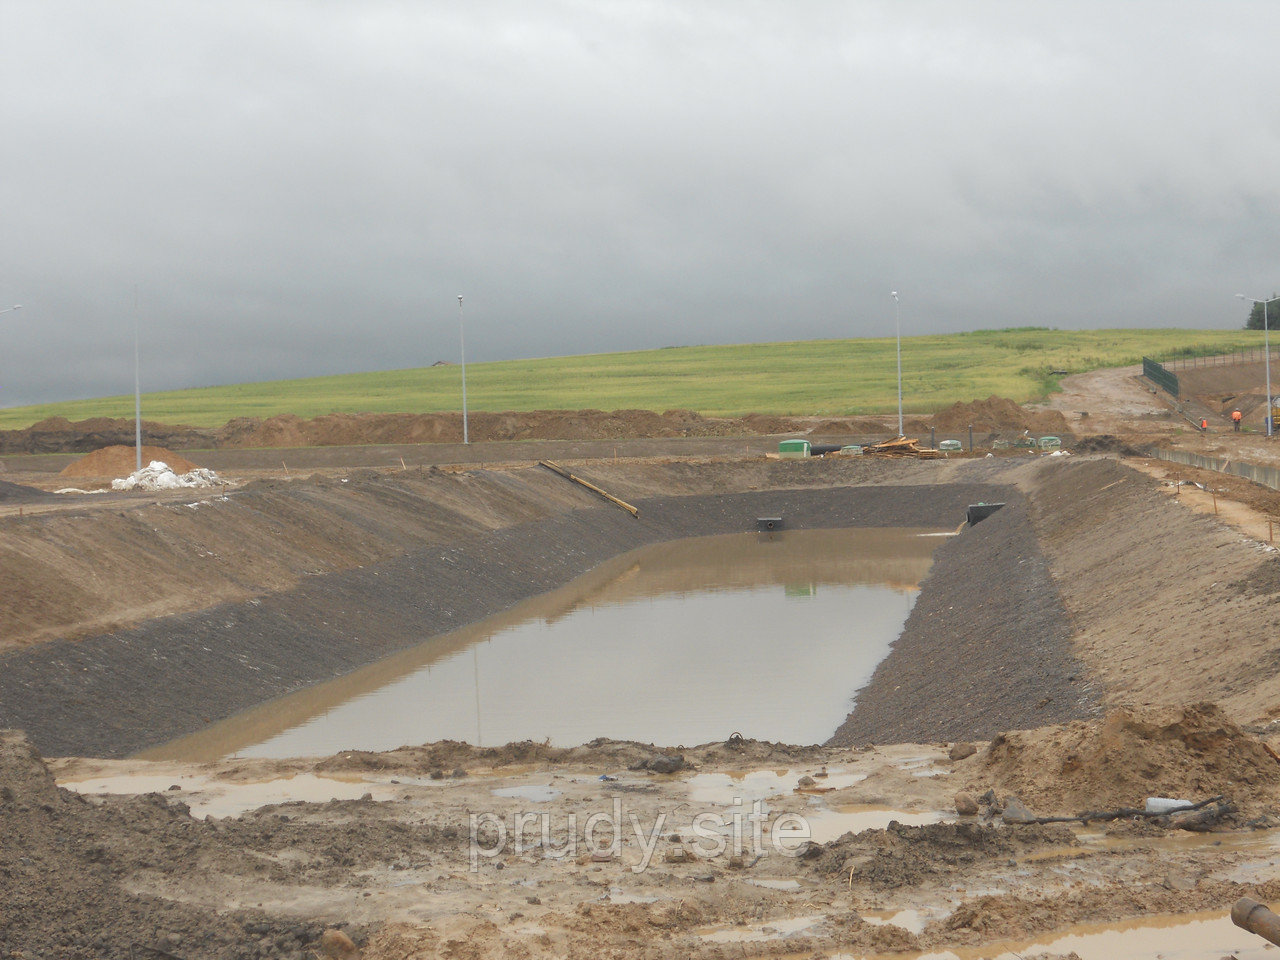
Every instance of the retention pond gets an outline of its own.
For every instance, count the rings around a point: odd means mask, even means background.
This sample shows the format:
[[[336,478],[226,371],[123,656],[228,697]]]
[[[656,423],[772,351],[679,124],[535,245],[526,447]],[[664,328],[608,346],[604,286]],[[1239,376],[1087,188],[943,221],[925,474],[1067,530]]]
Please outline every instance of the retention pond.
[[[790,743],[819,743],[830,737],[902,629],[942,531],[866,528],[708,537],[667,543],[623,555],[558,590],[334,680],[259,707],[141,755],[153,759],[208,760],[230,755],[275,757],[325,755],[347,749],[379,750],[447,739],[490,745],[530,739],[567,747],[605,736],[673,746],[722,740],[733,734]]]

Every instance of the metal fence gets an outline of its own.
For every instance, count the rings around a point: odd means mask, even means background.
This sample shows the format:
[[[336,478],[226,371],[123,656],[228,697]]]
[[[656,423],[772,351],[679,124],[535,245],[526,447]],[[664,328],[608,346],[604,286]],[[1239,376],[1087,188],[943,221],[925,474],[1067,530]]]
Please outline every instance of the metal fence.
[[[1179,382],[1177,376],[1169,370],[1162,363],[1144,356],[1143,361],[1143,375],[1164,389],[1174,397],[1179,397],[1180,393]]]
[[[1252,481],[1276,490],[1280,490],[1280,469],[1246,462],[1219,459],[1181,450],[1156,449],[1153,454],[1160,459],[1238,476]]]
[[[1244,363],[1265,361],[1268,352],[1262,347],[1243,349],[1221,355],[1171,359],[1159,362],[1151,361],[1166,371],[1192,369],[1204,367],[1223,366]],[[1145,372],[1148,358],[1144,358],[1144,375],[1150,375]],[[1273,361],[1277,351],[1271,351]]]

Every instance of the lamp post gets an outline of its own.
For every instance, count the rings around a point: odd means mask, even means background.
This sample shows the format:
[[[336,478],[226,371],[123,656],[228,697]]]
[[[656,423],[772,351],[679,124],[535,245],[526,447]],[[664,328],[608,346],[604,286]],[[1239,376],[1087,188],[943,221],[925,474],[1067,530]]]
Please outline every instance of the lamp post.
[[[897,388],[899,437],[904,436],[902,393],[902,374],[899,295],[896,290],[890,292],[895,304],[895,326],[897,361]]]
[[[1275,297],[1268,299],[1259,299],[1247,297],[1243,294],[1237,294],[1236,298],[1258,304],[1262,304],[1264,312],[1264,352],[1266,356],[1266,436],[1270,438],[1273,434],[1273,413],[1270,368],[1271,368],[1271,358],[1269,348],[1269,324],[1267,307],[1269,303],[1278,301],[1280,297]]]
[[[465,336],[463,322],[463,296],[458,294],[459,314],[462,393],[463,431],[464,435],[464,445],[469,443],[467,410],[466,389],[465,344]]]
[[[21,304],[16,304],[6,308],[0,309],[0,314],[15,311],[23,308]]]

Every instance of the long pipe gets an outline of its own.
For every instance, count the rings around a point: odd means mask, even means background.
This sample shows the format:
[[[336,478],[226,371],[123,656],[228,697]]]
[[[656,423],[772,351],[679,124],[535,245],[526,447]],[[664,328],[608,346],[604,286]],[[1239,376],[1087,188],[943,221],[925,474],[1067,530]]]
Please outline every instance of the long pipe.
[[[1280,917],[1264,905],[1250,898],[1245,897],[1238,900],[1231,910],[1231,920],[1237,926],[1259,936],[1273,944],[1280,946]]]

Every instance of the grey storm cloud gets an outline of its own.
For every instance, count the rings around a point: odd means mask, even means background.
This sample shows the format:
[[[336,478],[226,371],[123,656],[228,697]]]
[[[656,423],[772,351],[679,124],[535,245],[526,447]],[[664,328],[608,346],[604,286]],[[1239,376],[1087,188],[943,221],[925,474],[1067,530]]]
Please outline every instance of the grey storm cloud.
[[[130,391],[134,322],[143,340],[145,390],[421,365],[457,357],[457,294],[465,295],[469,361],[706,343],[885,335],[892,328],[891,288],[901,291],[903,335],[1016,325],[1238,327],[1246,315],[1232,293],[1269,294],[1279,285],[1280,183],[1275,175],[1277,69],[1265,43],[1280,28],[1280,7],[1265,2],[742,2],[203,2],[0,0],[0,304],[23,303],[23,311],[0,315],[0,406]]]

